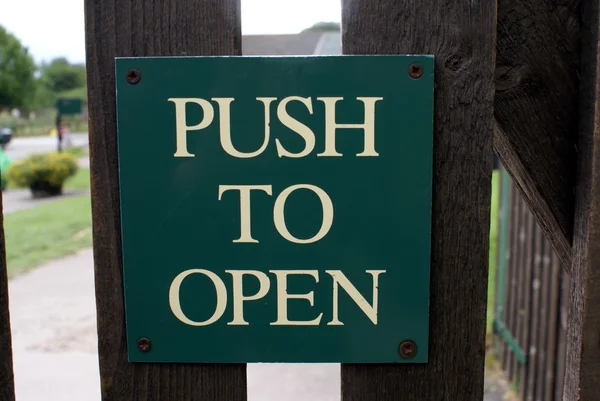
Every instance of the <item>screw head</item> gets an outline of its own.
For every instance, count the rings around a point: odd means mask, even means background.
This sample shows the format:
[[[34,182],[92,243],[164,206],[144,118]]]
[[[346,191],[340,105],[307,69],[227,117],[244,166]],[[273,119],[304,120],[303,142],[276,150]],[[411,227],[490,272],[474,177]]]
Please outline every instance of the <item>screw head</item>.
[[[419,64],[411,64],[409,67],[408,72],[410,77],[414,79],[418,79],[423,75],[424,71],[423,67]]]
[[[143,337],[138,340],[137,345],[138,349],[142,352],[149,352],[151,348],[151,340],[147,338]]]
[[[141,74],[138,70],[134,69],[132,69],[127,72],[126,77],[127,82],[131,84],[137,84],[141,79]]]
[[[417,346],[416,345],[413,341],[409,340],[406,340],[401,342],[398,348],[399,353],[401,357],[405,359],[409,359],[413,358],[416,354],[417,350]]]

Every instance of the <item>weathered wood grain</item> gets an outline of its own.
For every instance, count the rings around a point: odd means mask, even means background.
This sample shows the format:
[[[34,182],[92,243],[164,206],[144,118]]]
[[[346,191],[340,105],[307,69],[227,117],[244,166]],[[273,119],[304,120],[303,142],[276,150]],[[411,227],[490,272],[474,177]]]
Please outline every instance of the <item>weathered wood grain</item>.
[[[480,401],[483,396],[488,253],[489,237],[491,177],[493,158],[492,146],[494,49],[496,26],[496,6],[494,1],[344,0],[342,19],[343,49],[345,54],[433,54],[436,59],[436,72],[432,243],[429,364],[365,365],[342,365],[342,400],[347,401],[379,401],[388,400],[419,401],[447,400]]]
[[[0,213],[0,400],[5,401],[15,401],[14,381],[12,351],[12,338],[10,325],[9,302],[6,255],[4,228],[4,218],[3,213]],[[0,211],[3,210],[3,198],[0,192]]]
[[[536,400],[544,400],[544,387],[546,367],[549,359],[548,348],[549,332],[554,329],[550,325],[551,314],[558,311],[550,309],[550,300],[552,267],[550,263],[551,257],[550,245],[548,241],[544,241],[542,249],[541,274],[541,286],[539,310],[539,318],[540,324],[538,341],[536,345],[537,367],[536,375],[531,379],[536,381]]]
[[[102,395],[104,401],[131,400],[181,401],[186,400],[219,401],[243,401],[247,398],[245,365],[161,364],[133,364],[127,362],[122,277],[115,97],[114,57],[119,56],[166,56],[237,55],[241,53],[240,0],[85,0],[86,41],[90,130],[90,150],[95,272],[97,303],[100,364]]]
[[[519,387],[521,400],[525,400],[528,392],[528,365],[530,361],[531,340],[532,336],[531,323],[535,311],[532,308],[532,295],[535,294],[533,282],[534,272],[534,264],[535,250],[534,245],[535,237],[526,233],[533,233],[535,226],[534,218],[528,209],[526,211],[523,230],[525,235],[522,244],[523,250],[521,266],[523,287],[521,289],[521,297],[523,301],[520,308],[519,315],[520,323],[518,335],[518,342],[527,357],[527,364],[519,364],[518,370],[520,378],[519,383]]]
[[[538,360],[538,354],[537,350],[540,339],[543,334],[541,327],[545,326],[541,320],[539,315],[541,294],[544,290],[541,286],[543,253],[542,242],[544,238],[539,224],[535,224],[532,235],[534,243],[534,251],[531,263],[533,270],[531,290],[531,299],[532,297],[531,312],[530,337],[528,346],[526,350],[528,357],[525,379],[522,383],[526,389],[525,394],[521,394],[522,401],[537,401],[535,390],[537,388],[535,379],[537,370]]]
[[[576,164],[576,139],[578,127],[578,91],[579,11],[579,0],[551,1],[504,0],[498,2],[497,60],[496,77],[494,146],[504,165],[510,173],[559,256],[568,268],[571,264],[571,247],[573,235],[574,183]]]
[[[550,286],[548,290],[550,303],[549,310],[548,336],[547,345],[545,370],[545,374],[540,387],[543,389],[543,393],[546,399],[551,399],[553,395],[556,382],[556,373],[555,369],[559,360],[558,349],[558,342],[560,326],[560,290],[561,292],[560,282],[563,268],[557,255],[553,254],[551,257],[551,279]]]
[[[558,338],[557,361],[555,368],[555,382],[553,392],[555,401],[561,401],[563,392],[566,366],[566,351],[568,322],[569,298],[570,278],[564,268],[563,269],[561,277],[560,308],[558,330]]]
[[[600,387],[600,87],[600,61],[599,36],[600,6],[597,0],[581,0],[582,29],[581,76],[579,111],[580,121],[578,148],[578,167],[576,183],[576,192],[573,267],[571,273],[569,322],[567,332],[567,354],[566,371],[563,401],[588,401],[597,400]]]

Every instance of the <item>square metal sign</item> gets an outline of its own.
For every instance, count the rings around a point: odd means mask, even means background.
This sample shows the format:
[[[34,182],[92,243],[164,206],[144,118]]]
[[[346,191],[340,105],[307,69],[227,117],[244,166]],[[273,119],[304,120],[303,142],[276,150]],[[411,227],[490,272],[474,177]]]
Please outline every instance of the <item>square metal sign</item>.
[[[58,113],[62,115],[77,115],[82,113],[82,100],[77,98],[61,98],[57,100],[56,105]]]
[[[134,362],[215,363],[293,362],[336,363],[427,363],[428,357],[433,131],[434,64],[432,55],[347,56],[299,57],[199,57],[117,58],[116,63],[119,168],[123,267],[129,361]]]

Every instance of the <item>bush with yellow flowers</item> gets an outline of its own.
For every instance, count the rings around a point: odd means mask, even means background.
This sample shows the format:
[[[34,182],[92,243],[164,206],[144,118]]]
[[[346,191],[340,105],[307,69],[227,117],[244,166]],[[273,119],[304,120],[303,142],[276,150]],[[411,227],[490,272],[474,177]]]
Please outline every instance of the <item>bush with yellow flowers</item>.
[[[42,188],[46,187],[53,188],[62,188],[63,183],[77,172],[78,168],[77,160],[75,156],[65,152],[53,152],[46,154],[38,154],[13,162],[8,169],[6,173],[6,178],[8,182],[14,186],[22,188]]]

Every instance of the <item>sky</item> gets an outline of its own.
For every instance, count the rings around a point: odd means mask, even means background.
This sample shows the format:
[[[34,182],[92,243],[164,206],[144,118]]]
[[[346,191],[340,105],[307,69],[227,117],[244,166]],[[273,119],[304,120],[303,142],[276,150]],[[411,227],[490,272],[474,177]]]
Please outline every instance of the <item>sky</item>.
[[[63,56],[74,62],[85,62],[84,11],[83,0],[0,0],[0,24],[19,39],[29,50],[37,62],[48,61],[55,57]],[[325,21],[340,22],[341,10],[341,0],[241,0],[242,8],[242,34],[271,34],[296,33],[318,22]]]

